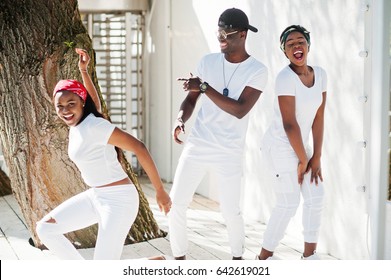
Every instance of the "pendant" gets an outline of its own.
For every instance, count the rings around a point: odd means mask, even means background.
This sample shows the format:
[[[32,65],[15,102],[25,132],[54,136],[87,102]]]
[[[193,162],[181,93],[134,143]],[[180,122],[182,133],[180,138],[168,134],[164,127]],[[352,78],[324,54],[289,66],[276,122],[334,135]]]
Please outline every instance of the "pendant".
[[[229,90],[226,88],[223,89],[223,94],[224,96],[228,96]]]

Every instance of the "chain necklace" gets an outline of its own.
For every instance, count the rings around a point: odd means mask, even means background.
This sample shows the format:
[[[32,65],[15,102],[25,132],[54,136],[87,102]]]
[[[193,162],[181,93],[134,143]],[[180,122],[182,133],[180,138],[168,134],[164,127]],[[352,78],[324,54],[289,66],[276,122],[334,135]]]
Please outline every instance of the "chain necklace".
[[[223,69],[224,85],[223,94],[224,96],[228,96],[229,92],[228,87],[232,78],[236,71],[238,69],[242,62],[239,63],[236,67],[228,81],[227,85],[226,83],[225,74],[225,60],[223,56]]]

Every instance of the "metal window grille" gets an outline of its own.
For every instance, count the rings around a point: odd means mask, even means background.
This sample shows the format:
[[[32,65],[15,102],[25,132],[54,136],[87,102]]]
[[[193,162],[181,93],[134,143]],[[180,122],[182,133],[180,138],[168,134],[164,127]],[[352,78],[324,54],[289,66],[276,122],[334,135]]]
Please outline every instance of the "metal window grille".
[[[142,71],[143,44],[144,36],[144,16],[141,14],[135,14],[124,12],[114,14],[100,13],[82,14],[83,21],[92,39],[93,45],[96,55],[96,71],[101,91],[107,106],[111,121],[119,127],[128,132],[142,141],[144,141],[144,136],[143,125],[144,121],[143,110],[144,105],[143,94]],[[141,169],[135,156],[131,153],[127,153],[127,157],[136,172],[140,173]]]

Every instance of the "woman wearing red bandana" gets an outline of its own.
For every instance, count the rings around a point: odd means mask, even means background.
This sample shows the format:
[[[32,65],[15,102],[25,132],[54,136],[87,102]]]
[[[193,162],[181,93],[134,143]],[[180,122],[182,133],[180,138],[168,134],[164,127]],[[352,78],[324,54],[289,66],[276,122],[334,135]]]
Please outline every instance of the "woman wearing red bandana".
[[[98,223],[98,234],[94,252],[94,259],[107,260],[117,260],[121,257],[123,246],[126,236],[138,213],[139,199],[137,191],[118,161],[115,147],[134,153],[156,189],[156,196],[159,207],[165,213],[169,212],[171,205],[171,200],[165,191],[155,164],[144,144],[133,136],[116,127],[102,116],[100,99],[88,73],[87,68],[90,58],[85,50],[75,49],[79,56],[79,68],[82,75],[84,85],[75,80],[60,80],[53,91],[54,103],[58,117],[70,127],[68,153],[71,160],[75,163],[89,189],[69,199],[58,206],[37,223],[37,234],[46,247],[61,259],[84,259],[64,234]]]
[[[271,125],[265,134],[263,141],[262,150],[274,175],[275,183],[276,205],[271,214],[265,233],[261,252],[257,259],[273,259],[273,253],[283,236],[290,220],[295,214],[300,202],[300,197],[303,196],[303,212],[302,221],[303,225],[304,245],[303,260],[315,260],[320,259],[315,251],[317,246],[323,202],[324,191],[322,182],[321,159],[327,84],[327,73],[320,67],[307,65],[307,58],[310,47],[310,34],[305,28],[299,25],[293,25],[286,28],[280,36],[280,46],[285,55],[289,60],[289,65],[282,69],[276,78],[275,89],[276,96],[275,117]]]

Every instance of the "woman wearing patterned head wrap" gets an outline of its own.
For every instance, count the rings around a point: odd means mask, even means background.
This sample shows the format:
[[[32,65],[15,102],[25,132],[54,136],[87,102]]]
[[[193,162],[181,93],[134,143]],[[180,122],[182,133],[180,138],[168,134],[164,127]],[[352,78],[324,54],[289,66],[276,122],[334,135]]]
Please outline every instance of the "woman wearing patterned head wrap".
[[[262,150],[275,179],[276,205],[272,211],[264,237],[263,246],[258,259],[273,259],[273,254],[280,241],[283,237],[290,220],[295,214],[300,202],[300,196],[303,195],[303,218],[304,250],[302,259],[312,260],[319,259],[315,251],[317,246],[324,191],[323,190],[321,166],[321,154],[323,138],[324,114],[326,99],[327,76],[325,71],[320,67],[307,65],[307,60],[310,44],[310,34],[305,28],[298,25],[293,25],[286,28],[280,36],[280,47],[290,62],[278,75],[276,79],[275,90],[276,94],[275,117],[271,125],[265,134],[262,144]],[[310,137],[312,131],[313,148],[310,147]]]
[[[302,34],[307,42],[309,48],[311,44],[310,39],[310,32],[309,32],[303,27],[299,25],[291,25],[284,30],[280,36],[280,48],[285,54],[285,44],[287,40],[289,34],[290,34],[293,32],[298,32]]]
[[[154,162],[144,144],[129,134],[121,130],[102,117],[100,99],[88,73],[87,68],[90,58],[85,50],[75,49],[79,56],[79,68],[83,79],[84,85],[75,80],[63,80],[58,82],[53,93],[54,103],[58,117],[70,127],[68,151],[69,156],[79,169],[85,182],[90,188],[62,203],[39,221],[36,229],[39,237],[49,250],[62,259],[84,259],[64,234],[73,231],[98,223],[98,234],[94,254],[94,259],[120,259],[125,238],[138,213],[139,197],[136,189],[122,168],[117,158],[115,147],[135,153],[142,166],[148,175],[156,190],[157,203],[162,211],[168,213],[171,206],[171,201],[164,189]]]

